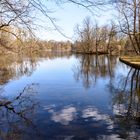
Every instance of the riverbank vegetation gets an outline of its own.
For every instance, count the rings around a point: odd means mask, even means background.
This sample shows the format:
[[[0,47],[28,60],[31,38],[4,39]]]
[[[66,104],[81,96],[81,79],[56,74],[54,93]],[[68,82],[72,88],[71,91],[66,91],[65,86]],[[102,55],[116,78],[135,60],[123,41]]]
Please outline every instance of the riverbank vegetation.
[[[83,52],[89,54],[120,54],[120,52],[124,50],[125,44],[127,38],[120,33],[118,33],[118,29],[117,25],[116,25],[112,22],[111,24],[105,25],[100,27],[97,23],[95,24],[93,24],[93,23],[89,17],[83,21],[83,25],[80,27],[78,24],[75,31],[77,35],[76,41],[74,44],[74,51],[77,52]]]
[[[41,40],[34,35],[34,29],[38,27],[36,21],[37,19],[35,15],[38,12],[42,14],[45,18],[49,20],[54,27],[61,35],[65,36],[65,33],[61,32],[57,25],[55,20],[50,16],[51,11],[48,10],[47,4],[40,0],[39,1],[33,0],[24,1],[8,0],[1,0],[0,5],[1,9],[0,18],[0,54],[15,53],[34,53],[42,51],[72,51],[77,53],[94,54],[109,54],[111,55],[129,52],[133,52],[138,55],[140,54],[140,0],[121,1],[123,0],[113,1],[104,1],[100,2],[98,1],[94,1],[66,0],[58,2],[59,1],[52,1],[59,6],[66,3],[72,3],[83,7],[92,13],[98,10],[102,10],[99,7],[102,7],[102,9],[106,6],[113,7],[116,9],[117,16],[117,20],[109,22],[104,25],[100,26],[97,21],[92,21],[89,16],[83,20],[83,24],[76,26],[74,30],[75,37],[72,42],[68,41],[64,42],[60,41],[60,42],[52,40],[48,41]]]

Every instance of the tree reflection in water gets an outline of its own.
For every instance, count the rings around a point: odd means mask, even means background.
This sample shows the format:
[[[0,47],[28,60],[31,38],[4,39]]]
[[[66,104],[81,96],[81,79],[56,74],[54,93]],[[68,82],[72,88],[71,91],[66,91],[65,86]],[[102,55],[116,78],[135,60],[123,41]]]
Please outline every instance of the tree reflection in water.
[[[28,75],[28,76],[32,74],[35,70],[37,65],[36,59],[32,57],[33,58],[26,58],[26,59],[19,56],[4,56],[0,58],[0,85],[3,85],[9,81],[9,80],[17,78],[15,79],[17,79],[21,77],[21,76]]]
[[[96,84],[98,77],[107,77],[107,76],[112,78],[114,75],[114,69],[117,62],[116,56],[98,55],[100,56],[94,55],[78,55],[79,62],[73,66],[74,77],[78,82],[81,79],[85,88],[89,88],[91,85]]]
[[[82,80],[83,84],[85,88],[89,88],[93,85],[96,84],[98,79],[107,77],[109,79],[108,84],[107,86],[111,97],[111,104],[113,108],[114,117],[112,119],[113,129],[117,132],[120,137],[121,140],[121,138],[128,139],[140,139],[138,129],[137,129],[140,124],[140,70],[132,68],[131,68],[126,77],[120,73],[119,74],[119,78],[116,74],[115,71],[117,71],[117,66],[118,60],[116,56],[112,57],[101,55],[102,56],[90,55],[81,55],[83,56],[78,56],[80,62],[73,66],[74,76],[77,81]],[[89,116],[97,114],[94,110],[92,113],[87,112]],[[124,64],[120,63],[118,65],[122,65],[125,66]],[[105,138],[103,139],[109,139],[107,138],[109,137]]]
[[[15,98],[11,98],[3,97],[1,93],[0,100],[0,139],[9,140],[18,140],[26,138],[26,136],[30,135],[34,132],[33,131],[34,129],[36,136],[38,131],[34,123],[33,124],[34,119],[34,115],[36,111],[39,106],[38,102],[36,101],[35,100],[33,97],[36,92],[35,87],[38,85],[36,84],[33,84],[26,86],[21,93],[18,94]],[[29,130],[32,129],[32,131]],[[30,133],[31,131],[31,134]]]
[[[140,124],[140,70],[132,68],[131,67],[126,77],[120,77],[120,80],[118,84],[113,84],[109,85],[109,88],[111,91],[113,111],[114,114],[116,119],[115,118],[115,123],[118,124],[119,127],[122,128],[122,131],[119,131],[120,135],[125,138],[133,138],[138,139],[140,138],[137,131],[139,130],[137,129]]]
[[[38,101],[34,98],[34,94],[36,93],[36,89],[34,88],[38,85],[36,84],[32,84],[25,87],[21,93],[20,93],[14,98],[5,97],[3,96],[5,88],[4,89],[5,84],[9,82],[11,80],[20,78],[25,75],[27,76],[31,76],[32,74],[36,69],[40,61],[46,59],[54,59],[57,57],[65,57],[69,58],[71,56],[70,53],[50,53],[46,52],[41,54],[32,54],[29,56],[9,55],[0,57],[0,140],[20,140],[33,138],[40,139],[42,138],[40,138],[43,134],[38,129],[38,124],[36,125],[34,120],[36,112],[40,106]]]
[[[43,52],[45,53],[37,54],[32,54],[29,56],[24,55],[18,56],[20,55],[14,55],[0,56],[0,85],[4,85],[5,83],[9,82],[9,80],[13,79],[17,79],[21,77],[22,76],[26,75],[27,76],[31,76],[31,75],[36,69],[40,61],[44,59],[54,59],[60,57],[65,57],[69,58],[71,55],[71,53],[57,52],[52,52],[54,53],[48,52]]]
[[[78,62],[73,66],[74,77],[77,81],[81,80],[85,88],[90,88],[93,84],[96,91],[96,94],[92,94],[93,90],[87,90],[87,94],[81,94],[83,87],[79,89],[77,94],[73,94],[70,90],[64,91],[70,94],[62,94],[55,88],[58,83],[55,80],[52,87],[48,85],[48,89],[54,87],[54,89],[50,91],[45,89],[44,94],[39,94],[39,96],[33,96],[36,93],[35,84],[30,85],[24,88],[22,92],[18,94],[15,98],[9,97],[4,97],[4,85],[11,79],[19,78],[24,75],[29,76],[35,71],[40,61],[48,59],[52,59],[60,57],[70,57],[70,55],[56,54],[47,54],[47,53],[40,56],[32,56],[24,59],[20,58],[11,59],[10,57],[4,60],[0,61],[0,125],[0,139],[9,140],[27,140],[32,138],[37,140],[42,139],[48,139],[52,140],[61,139],[84,139],[113,140],[111,139],[120,140],[123,138],[128,139],[139,139],[138,124],[139,119],[140,87],[140,71],[131,68],[127,76],[122,75],[119,78],[120,73],[119,69],[121,64],[115,56],[107,56],[103,55],[99,56],[93,55],[77,55]],[[112,111],[108,105],[108,101],[111,101],[114,114],[112,116]],[[107,99],[99,100],[103,98],[102,95],[104,88],[105,90],[105,98],[107,95]],[[103,87],[103,88],[100,92],[100,96],[98,93],[98,88]],[[47,78],[50,79],[43,82],[50,83],[52,78]],[[36,99],[40,100],[40,106],[39,104]],[[96,103],[96,98],[100,102]],[[64,88],[63,83],[60,87]],[[58,94],[53,91],[54,90],[59,93]],[[51,95],[51,91],[55,93]],[[108,99],[108,94],[111,97]],[[105,105],[105,108],[101,108]],[[105,103],[101,101],[106,101]],[[63,82],[63,80],[59,82]]]

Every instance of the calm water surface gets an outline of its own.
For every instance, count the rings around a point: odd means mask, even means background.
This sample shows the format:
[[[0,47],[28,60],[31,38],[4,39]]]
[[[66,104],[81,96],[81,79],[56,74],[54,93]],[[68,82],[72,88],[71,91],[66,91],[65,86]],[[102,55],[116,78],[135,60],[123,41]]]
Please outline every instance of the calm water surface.
[[[102,56],[82,55],[72,55],[68,54],[66,55],[58,53],[60,54],[47,54],[40,56],[25,57],[21,56],[17,57],[12,56],[12,57],[7,56],[0,58],[0,140],[32,140],[30,139],[39,140],[122,140],[126,139],[133,140],[133,139],[140,140],[140,74],[139,70],[131,68],[120,62],[118,58],[114,56],[112,57],[101,55]]]

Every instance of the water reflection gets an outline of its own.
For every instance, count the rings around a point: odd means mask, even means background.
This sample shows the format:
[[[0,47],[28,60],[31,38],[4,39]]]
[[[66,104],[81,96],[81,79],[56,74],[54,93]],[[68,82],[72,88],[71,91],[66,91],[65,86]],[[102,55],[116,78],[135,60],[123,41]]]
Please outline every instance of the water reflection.
[[[36,111],[39,106],[37,101],[35,101],[34,96],[36,93],[35,87],[37,86],[36,84],[32,84],[25,87],[22,92],[20,92],[17,96],[13,98],[9,98],[5,97],[1,94],[0,99],[0,139],[5,140],[22,140],[22,139],[27,137],[28,139],[28,135],[34,135],[32,134],[38,135],[38,131],[33,121],[34,119],[34,115]],[[29,130],[32,129],[32,131]]]
[[[58,138],[58,137],[64,140],[66,139],[77,140],[84,139],[91,140],[89,139],[106,140],[111,140],[113,137],[115,140],[119,140],[123,139],[119,137],[119,134],[115,134],[113,129],[115,129],[115,125],[116,125],[113,118],[110,115],[101,113],[95,106],[86,106],[82,108],[74,105],[75,104],[68,106],[64,106],[63,108],[58,111],[57,107],[53,105],[49,105],[52,107],[45,107],[44,109],[49,112],[49,113],[51,116],[51,121],[54,121],[54,123],[59,123],[59,129],[61,132],[59,131],[59,133],[53,137],[50,138],[54,140]]]
[[[98,55],[100,56],[94,55],[79,55],[78,58],[78,62],[73,66],[74,76],[77,81],[80,81],[78,80],[82,79],[83,83],[85,87],[85,88],[89,88],[91,85],[95,84],[98,79],[98,78],[103,77],[113,77],[114,75],[114,69],[117,62],[116,56]]]
[[[33,71],[35,71],[37,65],[36,60],[37,59],[31,58],[26,58],[26,59],[21,56],[22,57],[18,56],[2,56],[0,59],[0,85],[2,85],[8,82],[9,80],[17,78],[15,79],[17,79],[21,77],[22,76],[26,75],[30,76],[31,75]]]
[[[51,120],[55,121],[53,122],[58,122],[62,124],[63,125],[68,125],[70,121],[71,122],[73,120],[74,120],[76,112],[76,108],[74,107],[67,107],[61,110],[56,112],[52,110],[52,111],[49,112],[52,114]]]
[[[48,52],[43,52],[45,53],[37,54],[31,54],[30,56],[26,55],[12,55],[0,56],[0,85],[2,85],[6,84],[10,80],[14,79],[18,79],[22,76],[26,75],[27,76],[31,76],[34,71],[35,71],[37,67],[39,62],[44,59],[53,59],[61,57],[64,57],[69,58],[71,55],[71,53],[55,52],[52,53]]]
[[[45,53],[40,55],[35,55],[23,57],[15,57],[12,59],[9,57],[0,61],[0,80],[1,78],[0,87],[0,139],[9,140],[28,140],[32,139],[39,140],[84,140],[82,139],[91,140],[109,140],[140,139],[139,135],[140,131],[139,127],[140,109],[140,71],[135,69],[130,68],[119,62],[117,56],[111,56],[113,57],[103,55],[99,56],[93,55],[74,55],[59,53],[54,54]],[[21,84],[23,84],[21,76],[27,77],[23,80],[34,81],[39,83],[38,94],[36,94],[36,89],[37,85],[33,84],[25,87],[22,92],[16,95],[13,93],[15,97],[8,95],[4,96],[4,91],[10,83],[9,92],[15,91],[15,86],[13,86],[17,81]],[[22,88],[17,86],[16,86],[17,92]],[[17,79],[15,83],[10,79]],[[67,63],[60,63],[61,60]],[[71,64],[68,66],[64,66],[67,64]],[[127,76],[125,73],[128,71]],[[62,58],[60,59],[54,59],[56,58]],[[11,82],[7,81],[11,80]]]
[[[113,100],[114,111],[116,114],[117,115],[122,115],[130,119],[131,118],[139,119],[140,115],[140,70],[132,68],[130,68],[130,69],[127,76],[123,78],[122,82],[118,83],[119,87],[115,85],[112,85],[111,90],[112,91],[113,91]]]
[[[132,68],[128,68],[130,69],[127,75],[120,78],[120,80],[118,84],[115,84],[109,85],[109,89],[111,90],[112,104],[113,108],[113,112],[116,118],[115,122],[118,126],[118,128],[121,128],[121,131],[118,131],[123,138],[128,139],[140,139],[139,133],[140,117],[140,70]]]

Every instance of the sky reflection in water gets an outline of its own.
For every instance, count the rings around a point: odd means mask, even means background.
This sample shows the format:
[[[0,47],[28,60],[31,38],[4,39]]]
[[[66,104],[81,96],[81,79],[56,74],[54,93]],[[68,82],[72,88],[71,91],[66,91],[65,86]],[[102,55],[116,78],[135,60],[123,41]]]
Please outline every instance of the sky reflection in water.
[[[140,75],[139,71],[131,68],[119,62],[117,57],[102,56],[82,55],[49,54],[46,56],[36,56],[28,58],[17,58],[10,61],[5,58],[5,61],[1,61],[3,68],[0,69],[0,75],[1,79],[0,84],[0,111],[1,109],[0,118],[0,139],[5,140],[9,139],[18,140],[30,140],[31,138],[37,140],[89,140],[105,140],[140,139],[140,126],[139,121],[140,107],[139,86],[140,82],[137,80]]]

